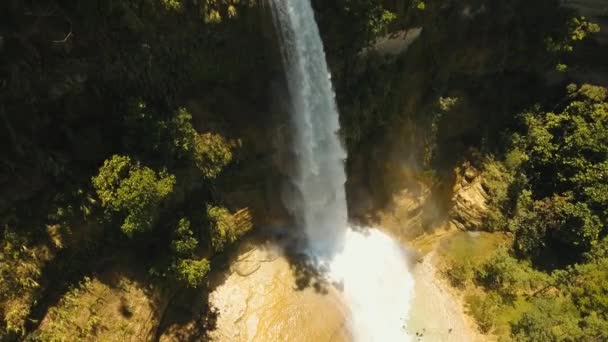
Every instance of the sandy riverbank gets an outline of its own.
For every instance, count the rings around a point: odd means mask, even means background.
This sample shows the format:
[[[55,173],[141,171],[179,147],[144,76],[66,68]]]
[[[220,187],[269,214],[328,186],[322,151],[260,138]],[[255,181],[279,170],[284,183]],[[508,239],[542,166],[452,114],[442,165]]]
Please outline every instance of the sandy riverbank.
[[[408,326],[408,330],[420,341],[490,341],[490,338],[479,333],[472,319],[466,314],[464,303],[461,297],[447,282],[443,275],[438,272],[436,251],[432,251],[422,257],[413,269],[414,277],[416,282]]]

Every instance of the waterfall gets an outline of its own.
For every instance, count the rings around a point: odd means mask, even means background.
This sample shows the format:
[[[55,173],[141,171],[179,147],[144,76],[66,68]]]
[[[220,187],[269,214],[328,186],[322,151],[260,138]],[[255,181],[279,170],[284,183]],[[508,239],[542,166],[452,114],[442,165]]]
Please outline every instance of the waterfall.
[[[347,209],[344,186],[346,179],[344,168],[345,153],[338,136],[340,127],[338,113],[322,43],[309,0],[270,0],[276,27],[280,37],[290,99],[294,138],[293,145],[296,166],[291,178],[295,190],[286,200],[286,204],[294,215],[298,225],[304,228],[308,242],[308,253],[318,259],[330,280],[343,284],[343,296],[350,310],[348,325],[354,341],[409,341],[410,337],[406,331],[411,296],[414,282],[402,247],[381,231],[374,229],[352,230],[348,225]]]
[[[272,0],[272,8],[276,26],[280,36],[290,98],[294,136],[293,146],[297,164],[292,179],[295,190],[288,200],[288,204],[299,226],[304,228],[310,248],[321,255],[336,250],[336,246],[341,242],[347,226],[347,210],[344,186],[346,179],[344,168],[345,152],[337,135],[340,128],[337,108],[322,43],[309,0]]]

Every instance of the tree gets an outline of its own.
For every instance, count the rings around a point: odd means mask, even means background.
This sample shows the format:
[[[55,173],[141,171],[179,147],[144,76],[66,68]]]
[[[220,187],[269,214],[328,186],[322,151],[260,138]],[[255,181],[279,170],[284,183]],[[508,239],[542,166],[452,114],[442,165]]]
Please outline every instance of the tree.
[[[178,224],[175,232],[176,238],[172,241],[171,246],[172,250],[179,256],[192,256],[195,250],[198,245],[198,240],[194,236],[194,234],[190,228],[190,223],[189,219],[181,218]]]
[[[191,288],[195,288],[202,285],[204,278],[210,269],[210,262],[205,258],[200,258],[196,256],[196,250],[200,242],[195,238],[194,233],[191,229],[191,224],[189,220],[185,218],[181,218],[178,222],[174,234],[174,238],[170,245],[173,252],[171,264],[169,266],[169,271],[175,278],[186,286]]]
[[[512,337],[517,341],[543,342],[564,341],[573,341],[582,340],[582,331],[578,324],[580,319],[577,309],[567,298],[562,297],[538,298],[532,301],[532,308],[526,312],[516,321],[512,325]]]
[[[205,276],[210,270],[210,264],[208,260],[204,258],[200,259],[201,260],[187,258],[189,259],[181,259],[176,262],[174,268],[177,274],[178,279],[186,284],[187,287],[196,288],[201,285],[203,281]]]
[[[597,240],[602,227],[598,217],[593,214],[586,203],[575,202],[569,197],[555,195],[550,198],[545,198],[540,200],[528,202],[527,207],[521,208],[511,225],[512,229],[516,231],[516,239],[515,244],[516,250],[526,256],[533,257],[539,256],[545,248],[551,248],[557,244],[569,247],[569,252],[578,256],[589,250]]]
[[[511,151],[517,151],[519,156],[513,179],[521,180],[518,191],[510,191],[511,201],[516,203],[513,212],[504,214],[510,215],[509,229],[516,232],[516,248],[526,257],[536,257],[548,249],[567,248],[567,253],[560,253],[567,262],[577,261],[596,244],[601,236],[607,232],[608,222],[608,101],[608,92],[606,88],[590,85],[569,85],[568,90],[569,102],[560,113],[544,112],[538,107],[521,115],[525,130],[524,134],[514,134]]]
[[[498,226],[515,233],[514,249],[523,260],[517,260],[502,250],[477,272],[478,280],[486,289],[513,296],[526,301],[525,310],[511,317],[511,336],[518,341],[602,341],[608,339],[608,293],[605,285],[608,280],[608,241],[605,237],[608,231],[608,89],[591,85],[569,85],[566,103],[555,112],[545,112],[538,107],[521,115],[524,131],[512,136],[512,145],[501,168],[486,168],[501,176],[489,172],[491,182],[498,183],[503,179],[507,184],[506,189],[498,184],[490,184],[491,194],[500,197],[500,201],[489,201],[496,210],[492,213],[502,224]],[[555,268],[550,275],[532,269],[528,259]]]
[[[120,213],[125,217],[121,225],[122,231],[130,237],[135,233],[150,230],[153,226],[157,218],[160,205],[172,192],[175,181],[175,177],[163,171],[157,173],[149,168],[132,161],[130,157],[116,155],[105,161],[97,176],[92,178],[92,182],[97,194],[101,200],[101,204],[108,214]]]
[[[175,113],[169,125],[170,129],[170,137],[172,141],[171,145],[172,147],[172,154],[178,157],[183,157],[187,155],[191,155],[195,150],[195,144],[197,133],[191,124],[192,116],[188,110],[184,108],[179,108]]]
[[[232,156],[231,145],[225,138],[218,134],[212,133],[207,133],[196,136],[194,150],[194,160],[197,167],[201,172],[204,178],[210,180],[215,178],[220,174],[224,167],[228,165],[232,160]]]
[[[608,325],[608,291],[607,287],[608,281],[608,258],[601,258],[587,264],[575,265],[570,271],[566,280],[565,288],[567,288],[576,307],[581,311],[582,315],[590,317],[590,320],[597,322],[603,320],[603,325]],[[597,323],[591,325],[597,325]]]
[[[528,263],[524,262],[520,262],[512,256],[511,256],[506,248],[500,248],[494,255],[477,270],[476,277],[478,282],[488,289],[494,290],[503,297],[513,297],[521,291],[530,291],[540,279],[540,274],[532,270]]]

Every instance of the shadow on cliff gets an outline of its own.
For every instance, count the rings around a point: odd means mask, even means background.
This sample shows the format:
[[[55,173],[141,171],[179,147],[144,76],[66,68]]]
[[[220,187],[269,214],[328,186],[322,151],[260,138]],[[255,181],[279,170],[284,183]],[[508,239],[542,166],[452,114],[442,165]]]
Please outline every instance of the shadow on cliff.
[[[51,274],[44,285],[44,293],[33,307],[27,329],[35,340],[38,337],[64,340],[96,338],[121,339],[123,334],[128,331],[134,333],[146,340],[152,339],[159,321],[169,302],[167,289],[149,275],[146,268],[147,263],[144,256],[133,251],[127,252],[109,249],[103,252],[97,251],[87,254],[87,250],[79,253],[59,253],[57,261],[44,270],[45,274]],[[88,265],[86,270],[78,265],[82,263]]]

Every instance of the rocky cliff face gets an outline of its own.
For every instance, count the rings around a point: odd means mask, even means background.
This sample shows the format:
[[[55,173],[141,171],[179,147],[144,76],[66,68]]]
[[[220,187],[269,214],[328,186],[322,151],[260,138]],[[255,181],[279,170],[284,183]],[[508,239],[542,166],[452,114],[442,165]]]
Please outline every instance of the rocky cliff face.
[[[380,212],[379,217],[378,225],[389,231],[392,235],[401,239],[409,240],[424,232],[426,228],[425,211],[425,207],[430,197],[430,189],[422,185],[416,192],[404,188],[401,192],[395,194],[388,208]]]
[[[482,176],[480,172],[468,163],[466,163],[455,170],[456,176],[456,180],[453,192],[453,206],[450,212],[450,217],[449,224],[461,230],[477,231],[483,229],[483,219],[488,210],[487,202],[489,197],[482,185]]]
[[[451,196],[446,203],[441,203],[447,195],[441,194],[442,190],[440,187],[433,187],[420,181],[415,185],[404,186],[401,190],[395,193],[387,206],[379,212],[372,221],[385,229],[395,236],[403,240],[411,240],[426,232],[430,232],[438,228],[444,227],[467,231],[477,231],[484,230],[484,222],[488,209],[488,202],[489,196],[483,185],[483,173],[467,162],[454,169],[454,185],[448,192]]]
[[[418,198],[416,181],[432,173],[448,190],[441,194],[431,190],[434,205],[426,207],[424,216],[433,216],[443,209],[449,213],[453,225],[461,229],[480,229],[487,198],[480,179],[461,174],[454,180],[453,170],[462,165],[471,149],[500,150],[505,127],[513,127],[515,115],[541,100],[561,97],[567,84],[573,82],[608,83],[607,49],[597,49],[608,43],[608,2],[601,0],[587,0],[553,1],[528,2],[524,1],[444,1],[428,0],[424,12],[398,7],[403,16],[396,25],[395,37],[379,41],[375,53],[361,54],[350,74],[336,81],[345,138],[349,150],[348,173],[349,210],[353,216],[360,217],[379,209],[390,210],[394,197],[403,198],[404,194],[413,201]],[[565,25],[573,14],[565,6],[573,8],[601,26],[602,32],[574,45],[574,53],[559,56],[547,51],[546,40],[549,35],[564,31]],[[556,63],[568,63],[568,72],[555,72]],[[403,32],[414,32],[414,28],[421,28],[414,41]],[[454,100],[454,105],[446,109],[445,100]],[[395,2],[387,1],[391,9],[398,8]],[[454,203],[454,210],[443,204],[450,201]]]

